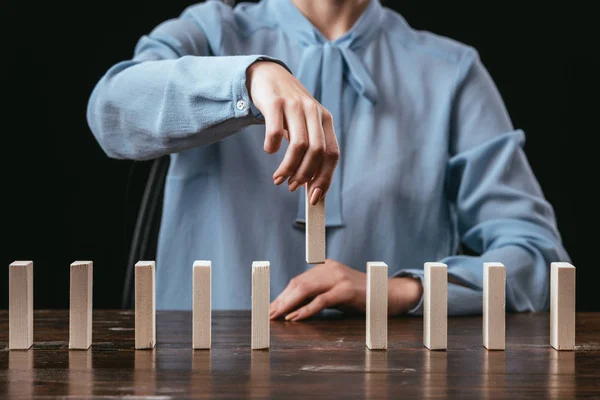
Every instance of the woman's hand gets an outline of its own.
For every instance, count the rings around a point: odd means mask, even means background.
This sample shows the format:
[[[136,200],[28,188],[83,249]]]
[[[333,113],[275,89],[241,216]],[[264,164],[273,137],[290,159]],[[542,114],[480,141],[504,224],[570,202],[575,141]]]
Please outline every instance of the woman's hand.
[[[247,71],[247,79],[250,96],[254,104],[265,118],[266,131],[264,149],[269,154],[279,151],[283,137],[290,142],[283,160],[273,175],[274,182],[277,186],[288,180],[289,190],[293,191],[310,181],[310,203],[315,205],[328,191],[340,155],[331,114],[313,98],[300,81],[279,64],[269,61],[258,61],[250,66]]]
[[[336,308],[361,312],[365,312],[366,306],[366,274],[329,259],[323,264],[319,264],[300,275],[292,279],[286,288],[272,303],[270,309],[270,318],[275,319],[287,313],[286,320],[297,321],[311,316],[326,308]],[[406,277],[390,279],[388,283],[388,315],[396,315],[404,313],[418,304],[422,294],[422,288],[419,280]]]

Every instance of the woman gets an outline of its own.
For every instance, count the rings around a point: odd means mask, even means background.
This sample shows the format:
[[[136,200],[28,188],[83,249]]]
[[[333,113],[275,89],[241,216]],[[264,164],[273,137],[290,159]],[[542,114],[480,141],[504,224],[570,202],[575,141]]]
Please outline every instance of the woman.
[[[483,261],[503,262],[507,268],[507,310],[532,311],[548,309],[549,263],[567,260],[551,205],[546,201],[523,151],[524,133],[514,128],[492,79],[473,48],[444,37],[413,29],[400,15],[375,0],[263,0],[257,4],[241,4],[233,8],[215,1],[194,5],[140,39],[132,59],[115,64],[101,79],[90,97],[87,115],[91,131],[110,157],[141,160],[170,154],[171,162],[167,179],[157,261],[157,306],[162,309],[189,309],[191,305],[191,266],[196,258],[213,261],[213,308],[218,309],[249,309],[251,285],[250,268],[253,260],[271,261],[271,317],[301,320],[329,307],[365,311],[365,262],[382,260],[390,266],[389,314],[421,314],[423,264],[431,260],[447,263],[449,278],[449,315],[481,313]],[[304,262],[304,189],[313,205],[326,195],[327,262],[311,267]],[[475,254],[458,254],[462,245]]]

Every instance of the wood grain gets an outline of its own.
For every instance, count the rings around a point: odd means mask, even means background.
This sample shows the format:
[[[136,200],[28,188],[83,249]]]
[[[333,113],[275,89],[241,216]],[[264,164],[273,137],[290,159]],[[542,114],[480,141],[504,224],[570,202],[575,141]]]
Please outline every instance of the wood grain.
[[[506,352],[490,352],[481,345],[481,316],[453,317],[448,318],[448,350],[441,352],[430,351],[422,345],[422,317],[394,317],[389,319],[388,351],[369,351],[365,346],[365,317],[334,314],[292,323],[281,320],[271,322],[271,348],[267,353],[250,349],[250,311],[213,311],[213,348],[209,351],[192,351],[192,311],[157,311],[157,346],[151,351],[135,351],[134,310],[98,310],[94,311],[94,342],[90,352],[73,352],[68,349],[68,310],[35,310],[35,343],[30,351],[6,351],[8,340],[8,312],[0,309],[0,398],[58,398],[81,399],[138,398],[255,399],[274,398],[299,399],[314,398],[373,399],[390,398],[487,399],[555,399],[600,398],[600,313],[577,313],[577,340],[575,351],[558,352],[549,345],[549,313],[506,314]]]

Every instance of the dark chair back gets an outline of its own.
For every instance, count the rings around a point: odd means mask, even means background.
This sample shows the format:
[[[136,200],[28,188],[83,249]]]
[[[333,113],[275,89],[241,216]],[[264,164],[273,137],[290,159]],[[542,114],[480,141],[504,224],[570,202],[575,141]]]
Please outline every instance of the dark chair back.
[[[134,304],[134,267],[136,262],[140,260],[155,260],[156,258],[158,239],[162,214],[163,197],[166,177],[168,171],[170,159],[168,155],[153,160],[150,169],[145,186],[133,233],[127,261],[127,268],[124,283],[121,306],[125,309],[133,308]]]

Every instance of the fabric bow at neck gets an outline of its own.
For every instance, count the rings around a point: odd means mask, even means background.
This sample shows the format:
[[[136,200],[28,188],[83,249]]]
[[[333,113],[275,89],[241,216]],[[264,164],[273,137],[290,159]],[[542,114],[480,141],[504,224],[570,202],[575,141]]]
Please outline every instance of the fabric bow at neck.
[[[356,94],[375,104],[377,97],[377,88],[369,72],[356,52],[366,45],[377,32],[382,11],[378,0],[373,0],[350,31],[334,41],[327,40],[289,0],[270,0],[277,11],[279,25],[287,35],[303,47],[303,52],[295,75],[307,89],[333,116],[334,127],[341,154],[341,159],[334,173],[332,183],[325,197],[326,217],[325,224],[329,227],[340,227],[344,225],[341,194],[342,161],[344,156],[344,148],[343,137],[348,127],[344,126],[345,117],[354,110],[344,109],[343,98],[344,79],[348,82]],[[305,221],[305,187],[300,187],[296,223],[302,225]]]

